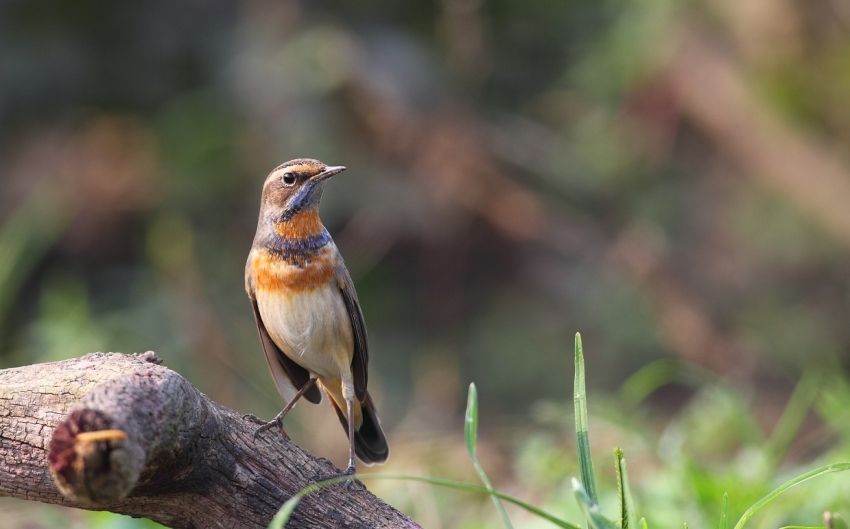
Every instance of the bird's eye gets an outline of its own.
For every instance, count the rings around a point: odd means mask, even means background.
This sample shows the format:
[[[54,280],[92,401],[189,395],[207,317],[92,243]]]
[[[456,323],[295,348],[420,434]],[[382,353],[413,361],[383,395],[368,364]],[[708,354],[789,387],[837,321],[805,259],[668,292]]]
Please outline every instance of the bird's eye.
[[[296,179],[294,173],[288,172],[283,175],[282,179],[285,184],[289,186],[293,185],[295,183]]]

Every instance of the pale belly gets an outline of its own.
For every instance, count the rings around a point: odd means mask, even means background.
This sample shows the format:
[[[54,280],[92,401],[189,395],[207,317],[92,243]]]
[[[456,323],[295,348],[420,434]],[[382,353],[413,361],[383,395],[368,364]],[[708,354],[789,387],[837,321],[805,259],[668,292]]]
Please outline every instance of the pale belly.
[[[349,374],[353,351],[353,342],[351,325],[347,311],[337,285],[333,282],[325,286],[295,293],[273,293],[265,291],[256,291],[256,298],[262,319],[271,338],[288,357],[311,372],[323,378],[337,378]]]

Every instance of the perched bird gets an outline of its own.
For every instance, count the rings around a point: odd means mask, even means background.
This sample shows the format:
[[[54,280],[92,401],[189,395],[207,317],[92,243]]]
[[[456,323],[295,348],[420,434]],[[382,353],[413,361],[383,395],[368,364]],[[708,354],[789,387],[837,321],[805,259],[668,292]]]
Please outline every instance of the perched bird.
[[[322,396],[319,388],[327,395],[348,436],[349,446],[349,463],[346,473],[354,473],[354,455],[367,464],[384,462],[389,455],[388,445],[367,386],[368,351],[366,326],[351,277],[335,244],[320,219],[318,209],[324,186],[328,178],[345,170],[342,166],[333,167],[313,159],[295,159],[278,166],[266,178],[262,192],[258,226],[246,266],[245,287],[252,306],[262,346],[277,389],[287,404],[273,420],[258,428],[257,433],[278,426],[283,430],[282,420],[302,396],[312,403],[320,403]]]

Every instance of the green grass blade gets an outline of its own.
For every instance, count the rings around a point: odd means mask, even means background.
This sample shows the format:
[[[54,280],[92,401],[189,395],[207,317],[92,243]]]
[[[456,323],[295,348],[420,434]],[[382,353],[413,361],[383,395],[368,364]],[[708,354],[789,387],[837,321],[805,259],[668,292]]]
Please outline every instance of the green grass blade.
[[[728,493],[724,492],[722,499],[721,508],[721,513],[720,518],[719,529],[728,529]]]
[[[645,517],[641,517],[639,520],[639,528],[642,529],[648,529],[648,525],[647,521]]]
[[[664,386],[673,382],[680,382],[682,378],[682,368],[676,361],[664,358],[646,364],[629,376],[621,385],[619,392],[620,400],[633,407],[637,407],[654,392]]]
[[[823,526],[812,526],[792,525],[786,525],[788,526],[783,526],[778,529],[829,529]]]
[[[783,493],[792,488],[806,481],[830,473],[850,470],[850,463],[845,462],[827,465],[819,467],[795,477],[787,481],[766,495],[748,508],[735,525],[734,529],[742,529],[752,516]]]
[[[584,362],[581,334],[577,332],[575,336],[575,363],[574,396],[575,422],[577,441],[577,446],[582,484],[589,497],[594,504],[598,503],[598,499],[595,482],[589,441]]]
[[[30,271],[49,250],[59,236],[66,223],[66,212],[49,193],[40,190],[8,216],[0,226],[0,295],[0,325],[5,321],[7,312],[13,309],[13,303],[19,290]]]
[[[622,449],[616,448],[614,452],[616,463],[616,472],[620,510],[620,527],[623,529],[636,529],[634,504],[629,484],[624,453]]]
[[[587,492],[583,485],[573,477],[572,484],[577,502],[583,513],[591,529],[617,529],[617,525],[613,521],[609,520],[601,514],[598,503],[594,502]]]
[[[267,527],[267,529],[283,529],[300,501],[305,496],[300,493],[292,497],[284,503],[275,515]]]
[[[820,373],[809,370],[804,373],[800,381],[796,386],[790,398],[767,443],[767,452],[775,465],[781,461],[797,434],[809,410],[817,399],[823,382],[823,378]]]
[[[485,487],[463,482],[441,478],[435,478],[423,476],[415,476],[384,474],[365,474],[357,478],[364,480],[377,479],[410,481],[426,483],[437,486],[444,487],[469,492],[488,494],[496,497],[550,522],[554,525],[563,529],[581,529],[581,528],[560,519],[555,516],[519,499],[504,493],[494,490],[490,491]]]
[[[277,512],[267,527],[267,529],[283,529],[297,506],[304,497],[325,487],[335,484],[352,480],[353,476],[340,476],[316,482],[306,486],[284,503]]]
[[[578,526],[571,524],[541,509],[522,500],[496,490],[489,490],[485,487],[469,483],[441,478],[392,474],[371,473],[355,476],[361,480],[392,480],[418,482],[466,492],[490,495],[511,504],[553,524],[563,529],[582,529]],[[286,502],[280,509],[272,522],[278,525],[268,525],[269,529],[281,529],[288,520],[300,500],[306,496],[325,487],[354,479],[350,476],[340,476],[317,482],[307,486]]]
[[[468,399],[465,417],[465,423],[464,428],[466,441],[467,451],[474,468],[499,513],[506,528],[514,529],[505,509],[500,500],[494,493],[494,489],[490,480],[480,463],[477,456],[478,403],[477,390],[474,383],[470,383],[468,394]]]
[[[477,389],[474,383],[470,383],[468,391],[468,398],[465,416],[464,431],[467,451],[471,459],[476,459],[477,443],[478,411],[478,406]]]

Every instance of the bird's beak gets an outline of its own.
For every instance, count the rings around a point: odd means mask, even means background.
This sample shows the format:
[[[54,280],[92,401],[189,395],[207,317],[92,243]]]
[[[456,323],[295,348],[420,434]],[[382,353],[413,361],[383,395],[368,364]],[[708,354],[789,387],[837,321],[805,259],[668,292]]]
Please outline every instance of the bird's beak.
[[[321,172],[312,177],[311,180],[318,182],[323,181],[334,175],[335,175],[347,169],[345,166],[328,166]]]

